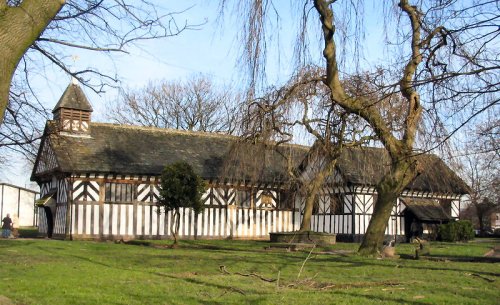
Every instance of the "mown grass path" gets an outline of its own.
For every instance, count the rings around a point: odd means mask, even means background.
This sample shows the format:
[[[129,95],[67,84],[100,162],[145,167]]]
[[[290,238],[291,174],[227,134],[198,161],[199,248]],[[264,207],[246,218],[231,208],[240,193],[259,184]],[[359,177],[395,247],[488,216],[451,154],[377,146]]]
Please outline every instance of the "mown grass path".
[[[353,254],[328,254],[334,250],[354,250],[358,246],[354,244],[338,244],[329,249],[316,248],[311,252],[264,251],[267,242],[251,241],[182,241],[178,250],[161,247],[168,242],[151,242],[150,246],[99,242],[34,240],[0,240],[0,304],[249,304],[500,304],[500,263],[463,261],[476,257],[480,258],[489,250],[500,243],[494,241],[462,244],[433,243],[431,250],[433,259],[410,260],[414,248],[410,245],[399,245],[397,249],[402,259],[389,259],[364,258]]]

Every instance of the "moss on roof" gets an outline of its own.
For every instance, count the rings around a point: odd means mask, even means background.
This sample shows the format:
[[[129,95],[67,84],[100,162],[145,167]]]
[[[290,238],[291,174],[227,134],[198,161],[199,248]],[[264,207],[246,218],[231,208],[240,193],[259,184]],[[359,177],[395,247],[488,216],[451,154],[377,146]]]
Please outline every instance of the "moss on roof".
[[[51,145],[57,157],[60,171],[68,173],[101,173],[125,175],[160,175],[165,165],[178,161],[185,161],[190,163],[198,174],[205,179],[214,180],[236,180],[242,182],[265,183],[283,182],[288,180],[288,170],[295,168],[303,161],[310,147],[298,145],[265,146],[241,142],[238,137],[220,134],[100,123],[90,123],[90,136],[78,136],[50,133]],[[389,157],[384,148],[363,147],[344,150],[337,164],[337,170],[343,175],[345,183],[352,185],[374,186],[389,169]],[[410,185],[408,189],[445,194],[464,194],[468,192],[468,187],[443,161],[436,156],[428,154],[417,156],[423,172]],[[48,130],[54,124],[49,121]]]
[[[425,199],[403,199],[404,204],[406,205],[408,210],[412,212],[420,221],[427,222],[437,222],[447,220],[451,220],[451,216],[447,213],[439,203],[433,200]]]
[[[390,165],[390,158],[386,150],[382,148],[366,147],[358,147],[344,150],[341,156],[337,167],[347,182],[356,185],[372,186],[378,183],[385,174],[389,171]],[[469,193],[469,187],[442,160],[434,154],[422,154],[416,156],[418,163],[420,173],[407,188],[416,191],[432,192],[444,194],[465,194]]]
[[[85,173],[92,172],[118,174],[151,175],[159,175],[166,164],[181,161],[189,162],[200,176],[206,179],[233,179],[241,181],[257,180],[264,183],[279,182],[285,180],[287,176],[286,169],[287,159],[282,156],[290,158],[295,166],[303,158],[307,151],[306,147],[295,145],[284,145],[275,149],[260,147],[246,143],[237,143],[237,137],[213,133],[193,132],[165,129],[129,126],[100,123],[90,123],[90,136],[77,137],[69,135],[51,134],[51,145],[57,157],[61,172]]]

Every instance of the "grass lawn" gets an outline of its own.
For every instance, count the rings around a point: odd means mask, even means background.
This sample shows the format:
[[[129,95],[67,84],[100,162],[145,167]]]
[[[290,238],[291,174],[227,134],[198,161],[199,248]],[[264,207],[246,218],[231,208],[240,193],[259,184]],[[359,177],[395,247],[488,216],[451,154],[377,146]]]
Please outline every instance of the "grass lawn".
[[[494,240],[464,244],[432,243],[431,254],[439,257],[432,260],[390,259],[363,258],[353,254],[328,254],[329,250],[353,250],[357,248],[356,244],[337,244],[329,249],[317,248],[312,251],[287,252],[282,250],[268,251],[263,249],[269,243],[260,241],[181,241],[181,248],[169,249],[158,247],[168,242],[164,241],[151,242],[152,246],[96,242],[17,239],[19,240],[0,240],[0,304],[114,304],[403,304],[500,304],[500,263],[455,261],[453,258],[480,257],[500,241]],[[398,245],[397,252],[404,257],[411,256],[413,249],[412,245]],[[271,283],[258,278],[280,279]],[[230,274],[219,271],[222,264]],[[242,276],[254,273],[259,276]]]

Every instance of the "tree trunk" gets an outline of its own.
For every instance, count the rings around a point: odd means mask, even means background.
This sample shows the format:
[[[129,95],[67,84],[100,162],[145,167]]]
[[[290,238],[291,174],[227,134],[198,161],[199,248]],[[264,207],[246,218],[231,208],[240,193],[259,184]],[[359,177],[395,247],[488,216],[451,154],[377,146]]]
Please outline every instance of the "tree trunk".
[[[337,156],[327,163],[327,164],[324,168],[320,169],[318,173],[316,173],[312,180],[307,184],[306,191],[306,198],[304,210],[304,213],[299,231],[302,232],[306,231],[311,230],[311,219],[315,201],[320,191],[323,186],[325,181],[332,173],[337,161]]]
[[[304,211],[304,212],[299,232],[309,231],[311,228],[311,221],[314,204],[318,195],[319,187],[316,187],[316,183],[314,182],[313,181],[314,186],[312,190],[308,190],[306,196]]]
[[[16,69],[19,62],[28,49],[37,39],[56,15],[65,3],[65,0],[25,0],[17,7],[11,7],[7,5],[5,0],[0,1],[0,100],[0,125],[3,121],[4,115],[8,102],[11,82]]]
[[[376,187],[378,195],[377,200],[374,207],[374,211],[368,227],[364,235],[363,240],[358,251],[362,255],[375,255],[379,253],[383,244],[386,228],[391,215],[391,212],[397,199],[408,184],[415,178],[417,173],[416,161],[410,156],[397,158],[398,162],[393,163],[391,172],[385,175]]]
[[[171,226],[172,235],[174,239],[173,247],[175,247],[178,245],[178,241],[177,238],[180,222],[180,213],[178,209],[178,208],[173,210],[173,217],[172,221]]]
[[[481,235],[484,235],[485,231],[484,217],[484,213],[482,212],[481,208],[476,206],[476,208],[478,220],[479,230]]]
[[[400,193],[400,190],[388,190],[383,193],[379,192],[374,208],[374,211],[365,234],[361,245],[358,252],[363,255],[376,255],[381,249],[385,235],[385,231],[394,205]]]

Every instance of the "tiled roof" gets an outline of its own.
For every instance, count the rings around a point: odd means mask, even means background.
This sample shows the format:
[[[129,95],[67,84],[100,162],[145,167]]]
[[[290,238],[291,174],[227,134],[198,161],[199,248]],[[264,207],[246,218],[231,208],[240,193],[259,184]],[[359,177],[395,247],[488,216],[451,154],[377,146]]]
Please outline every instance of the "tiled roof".
[[[51,144],[62,172],[79,173],[100,173],[146,175],[160,175],[165,165],[179,161],[185,161],[191,164],[197,173],[205,179],[228,179],[242,181],[257,181],[265,183],[282,182],[287,176],[287,159],[282,156],[289,157],[295,167],[308,151],[306,147],[295,145],[284,145],[276,149],[267,148],[246,143],[237,143],[237,137],[213,133],[193,132],[165,129],[97,123],[90,123],[90,135],[77,137],[69,135],[59,135],[55,133],[51,135]]]
[[[388,171],[390,164],[390,159],[386,150],[382,148],[365,147],[345,149],[338,161],[338,167],[347,182],[356,185],[374,186]],[[417,155],[418,166],[421,173],[413,181],[407,188],[416,191],[431,192],[445,194],[465,194],[469,192],[469,188],[457,174],[453,171],[438,157],[432,154]]]
[[[442,206],[437,202],[433,200],[423,199],[403,199],[404,203],[411,212],[421,221],[428,221],[433,222],[446,220],[450,220],[451,216],[445,212]]]
[[[68,173],[104,173],[124,175],[160,175],[165,165],[178,161],[187,161],[204,179],[235,180],[242,182],[268,183],[288,181],[288,171],[296,167],[304,160],[309,148],[305,146],[295,145],[265,146],[241,142],[238,137],[219,134],[99,123],[91,123],[89,136],[76,136],[52,133],[50,142],[59,164],[59,170]],[[337,164],[337,169],[344,178],[345,183],[351,185],[374,186],[389,169],[389,156],[383,148],[364,147],[345,149]],[[411,190],[446,194],[468,194],[468,186],[440,159],[434,155],[427,154],[417,156],[422,173],[408,186]],[[49,122],[49,129],[53,123]]]
[[[76,84],[70,83],[64,92],[56,105],[53,110],[54,113],[60,108],[66,108],[71,109],[82,110],[92,112],[93,110],[91,106],[82,89]]]

